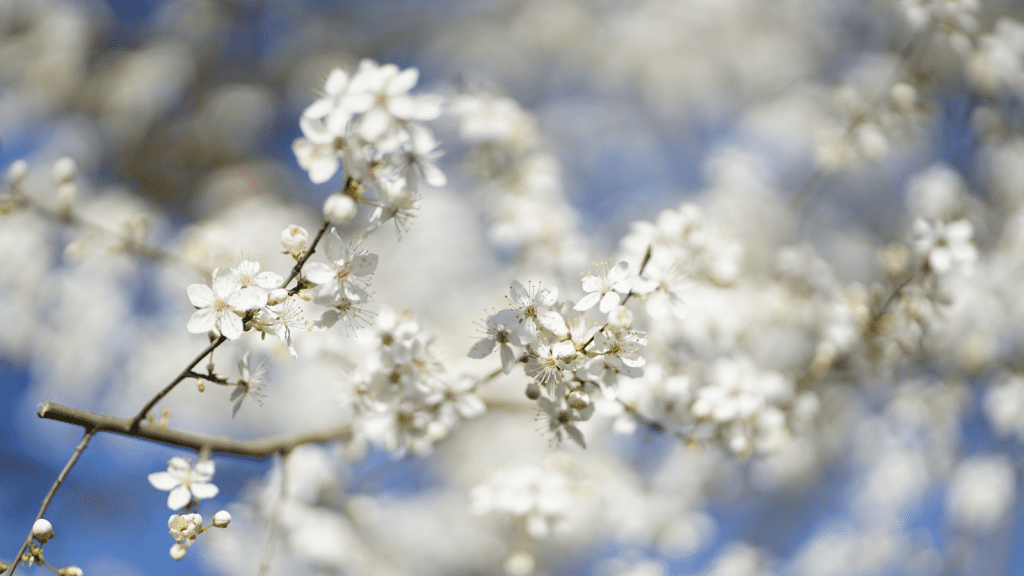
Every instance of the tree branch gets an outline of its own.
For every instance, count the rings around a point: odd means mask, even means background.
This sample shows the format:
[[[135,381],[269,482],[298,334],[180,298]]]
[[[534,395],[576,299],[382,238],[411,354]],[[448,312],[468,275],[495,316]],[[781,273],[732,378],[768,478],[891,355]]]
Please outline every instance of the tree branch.
[[[86,430],[82,439],[44,498],[38,513],[33,523],[33,528],[35,522],[43,517],[57,490],[66,478],[68,474],[75,464],[93,436],[100,430],[97,427],[87,424],[82,424]],[[25,552],[32,543],[33,535],[31,529],[29,534],[19,550],[10,568],[7,576],[13,576],[13,575]]]
[[[252,457],[265,457],[291,449],[304,444],[344,440],[351,437],[351,429],[347,425],[327,429],[279,437],[246,441],[225,437],[217,437],[194,434],[177,430],[148,425],[132,426],[131,420],[105,415],[92,413],[49,402],[41,406],[38,417],[55,420],[103,432],[109,432],[164,444],[213,453],[221,453]]]

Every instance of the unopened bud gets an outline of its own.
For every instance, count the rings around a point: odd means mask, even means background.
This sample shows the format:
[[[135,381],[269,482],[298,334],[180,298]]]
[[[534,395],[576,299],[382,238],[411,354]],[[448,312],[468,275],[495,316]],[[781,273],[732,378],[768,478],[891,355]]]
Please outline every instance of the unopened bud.
[[[625,306],[619,305],[608,313],[608,323],[612,330],[618,332],[631,330],[633,321],[633,314],[631,310]]]
[[[14,185],[21,185],[27,176],[28,170],[28,166],[26,161],[22,159],[19,159],[10,164],[8,167],[6,175],[10,183]]]
[[[525,393],[527,397],[531,400],[536,400],[540,395],[540,390],[539,386],[535,381],[531,381],[527,386]]]
[[[77,171],[76,162],[69,157],[62,157],[55,162],[51,171],[51,175],[56,184],[61,184],[69,182],[75,178]]]
[[[575,390],[568,395],[568,404],[572,409],[582,410],[586,408],[590,405],[590,399],[588,394],[581,390]]]
[[[268,304],[273,306],[281,303],[288,299],[288,291],[282,288],[278,288],[271,291],[268,297]]]
[[[333,223],[338,224],[347,222],[355,216],[357,211],[357,205],[351,196],[339,193],[335,193],[328,197],[324,205],[324,215],[327,220]]]
[[[58,573],[62,576],[83,576],[83,572],[82,569],[76,566],[69,566],[59,570]]]
[[[32,536],[44,544],[50,539],[55,537],[51,523],[44,519],[41,518],[36,520],[32,528]]]
[[[308,244],[308,233],[303,227],[292,225],[281,232],[281,242],[284,248],[290,253],[295,254],[305,251]]]
[[[221,528],[226,528],[232,520],[230,513],[225,510],[221,510],[216,513],[213,517],[213,526]]]
[[[59,184],[57,188],[57,196],[58,210],[62,215],[67,216],[70,212],[78,192],[78,185],[70,181],[66,181]]]
[[[187,551],[187,546],[180,544],[176,544],[171,547],[170,551],[170,555],[173,560],[178,561],[182,559],[185,555]]]

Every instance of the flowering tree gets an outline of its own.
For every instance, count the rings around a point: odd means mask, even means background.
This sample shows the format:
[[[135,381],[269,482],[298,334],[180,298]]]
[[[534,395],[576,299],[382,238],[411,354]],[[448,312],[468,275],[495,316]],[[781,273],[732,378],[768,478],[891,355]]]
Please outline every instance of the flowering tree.
[[[789,1],[703,0],[472,2],[340,4],[322,9],[237,0],[174,0],[131,24],[96,2],[8,0],[0,5],[0,160],[6,166],[0,194],[0,354],[25,390],[4,430],[20,442],[20,468],[5,467],[4,480],[28,477],[27,462],[46,462],[48,478],[0,500],[8,552],[0,552],[0,573],[179,572],[181,561],[223,574],[771,574],[1007,573],[1023,564],[1013,555],[1024,430],[1024,299],[1024,134],[1024,10],[1008,0]],[[140,532],[170,554],[148,554],[138,569],[60,543],[112,541],[121,553]],[[81,468],[97,450],[130,495],[112,509],[73,508],[114,487]],[[155,503],[137,528],[124,528],[139,498]],[[241,479],[238,461],[270,462]],[[81,433],[74,446],[54,439],[71,428]]]

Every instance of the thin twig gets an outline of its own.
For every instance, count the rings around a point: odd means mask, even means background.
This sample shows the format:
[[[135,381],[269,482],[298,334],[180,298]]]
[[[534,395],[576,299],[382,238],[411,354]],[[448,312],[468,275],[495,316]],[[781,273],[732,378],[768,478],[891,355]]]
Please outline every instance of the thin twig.
[[[305,263],[312,255],[315,251],[315,249],[328,227],[330,223],[329,221],[324,221],[309,248],[306,252],[297,262],[283,282],[281,286],[282,288],[286,287],[291,281],[297,277]]]
[[[274,538],[280,513],[280,508],[287,495],[287,478],[286,461],[291,450],[282,450],[280,454],[280,467],[281,475],[280,480],[279,493],[276,499],[269,518],[266,542],[261,555],[259,564],[257,569],[256,576],[263,576],[268,571],[273,552]]]
[[[207,275],[211,273],[209,269],[182,256],[167,251],[152,245],[138,242],[131,238],[108,228],[102,224],[70,211],[64,211],[48,205],[16,188],[17,196],[39,214],[58,222],[92,230],[111,237],[119,241],[120,247],[131,253],[149,260],[160,263],[175,262],[187,266]]]
[[[190,449],[200,452],[221,453],[252,457],[266,457],[305,444],[344,440],[351,436],[351,427],[342,426],[298,434],[246,441],[231,438],[207,436],[151,425],[141,425],[133,429],[130,422],[125,419],[84,411],[53,403],[47,402],[42,405],[37,415],[41,418],[55,420],[92,429],[98,432],[108,432]]]
[[[134,430],[138,429],[141,422],[146,416],[150,409],[164,397],[176,386],[182,381],[190,377],[193,368],[201,362],[208,355],[228,339],[222,335],[214,341],[202,352],[173,380],[153,397],[139,412],[131,421],[129,429]]]
[[[75,464],[93,436],[100,430],[96,427],[91,427],[87,426],[83,437],[70,458],[60,473],[43,500],[39,511],[33,523],[33,527],[35,522],[43,517],[56,492],[65,479],[72,468]],[[11,566],[7,576],[13,576],[15,570],[27,548],[30,546],[33,538],[32,530],[30,529],[29,533],[18,552]]]

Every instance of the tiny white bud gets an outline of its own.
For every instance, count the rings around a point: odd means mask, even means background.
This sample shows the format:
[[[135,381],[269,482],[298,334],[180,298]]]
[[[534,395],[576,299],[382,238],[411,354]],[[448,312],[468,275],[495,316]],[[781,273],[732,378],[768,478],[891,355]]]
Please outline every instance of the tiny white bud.
[[[527,397],[531,400],[536,400],[540,395],[540,390],[539,386],[535,381],[531,381],[527,386],[525,393]]]
[[[536,562],[532,553],[528,551],[523,550],[512,553],[505,561],[503,567],[506,576],[529,576],[535,573],[536,566]]]
[[[588,394],[581,390],[575,390],[568,395],[568,404],[572,409],[582,410],[588,407],[590,403],[590,399]]]
[[[357,211],[357,206],[354,200],[350,196],[340,193],[335,193],[328,197],[324,205],[324,215],[326,219],[333,223],[339,224],[347,222],[355,216]]]
[[[299,253],[305,250],[308,244],[308,233],[303,227],[292,225],[281,232],[281,242],[284,248],[289,252],[293,254]],[[325,215],[326,213],[326,203],[325,205]]]
[[[273,306],[281,303],[288,299],[288,291],[282,288],[278,288],[273,290],[272,290],[268,296],[268,304]]]
[[[917,92],[915,88],[908,84],[900,82],[895,84],[890,91],[890,97],[897,108],[905,112],[909,112],[913,110],[917,102]]]
[[[83,576],[83,570],[77,566],[69,566],[59,570],[58,573],[62,576]]]
[[[219,510],[213,517],[213,526],[221,528],[226,528],[232,519],[230,513],[225,510]]]
[[[618,331],[626,331],[631,329],[633,321],[633,314],[631,310],[625,306],[619,305],[608,313],[608,323],[613,330]]]
[[[171,558],[177,561],[182,559],[185,555],[187,551],[187,546],[180,544],[174,544],[170,549],[170,554]]]
[[[74,182],[66,181],[59,184],[57,188],[57,198],[58,208],[61,213],[65,214],[69,213],[76,198],[77,197],[78,187]]]
[[[44,544],[50,539],[55,537],[51,523],[45,519],[40,519],[35,521],[32,528],[32,536]]]
[[[26,161],[20,158],[9,165],[7,171],[7,178],[13,185],[21,184],[27,176],[28,170],[28,166]]]
[[[55,162],[51,171],[51,175],[54,181],[58,184],[69,182],[75,178],[77,171],[76,162],[69,157],[62,157]]]

